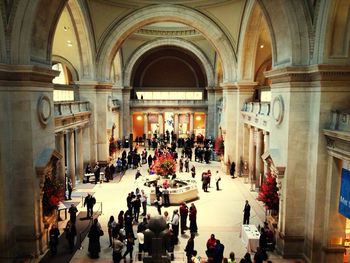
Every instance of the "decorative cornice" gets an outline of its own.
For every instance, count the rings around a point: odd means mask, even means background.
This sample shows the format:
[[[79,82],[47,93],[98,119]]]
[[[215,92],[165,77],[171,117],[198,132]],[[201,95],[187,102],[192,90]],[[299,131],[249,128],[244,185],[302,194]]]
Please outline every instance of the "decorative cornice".
[[[296,67],[288,67],[277,69],[271,70],[264,73],[266,77],[272,80],[273,84],[279,83],[292,82],[302,82],[325,81],[350,81],[350,66],[326,65],[313,65],[305,67],[304,66]]]
[[[56,71],[49,68],[41,67],[33,65],[14,65],[0,64],[0,81],[6,81],[10,85],[16,85],[22,82],[31,82],[48,83],[52,83],[53,78],[59,75],[59,71]]]
[[[154,29],[147,28],[142,28],[137,31],[136,34],[148,35],[157,36],[197,36],[202,35],[194,29],[175,28],[167,29],[158,29],[154,28]]]

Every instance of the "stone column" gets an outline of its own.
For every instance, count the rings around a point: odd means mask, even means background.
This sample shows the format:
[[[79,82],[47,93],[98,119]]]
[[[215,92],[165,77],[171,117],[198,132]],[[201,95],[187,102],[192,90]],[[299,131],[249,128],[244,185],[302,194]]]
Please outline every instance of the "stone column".
[[[194,113],[190,113],[190,125],[189,123],[190,127],[189,126],[190,129],[190,134],[191,136],[194,132]]]
[[[324,249],[322,251],[322,262],[343,262],[344,248],[338,242],[345,240],[346,218],[340,214],[338,210],[339,206],[339,201],[341,181],[340,171],[342,170],[341,160],[333,156],[334,153],[338,157],[339,155],[336,150],[334,152],[329,150],[327,173],[327,179],[325,195],[327,202],[324,204],[325,214],[323,222],[322,245]]]
[[[80,126],[76,131],[77,147],[77,152],[76,150],[77,156],[77,166],[76,172],[77,170],[78,177],[81,183],[82,183],[84,174],[84,163],[83,144],[83,130]]]
[[[96,139],[97,133],[97,113],[96,109],[97,105],[96,94],[96,89],[97,82],[91,81],[81,81],[75,82],[79,87],[79,92],[80,100],[84,101],[88,101],[90,102],[89,106],[92,114],[91,113],[90,121],[89,125],[86,127],[86,131],[84,131],[84,158],[86,162],[93,163],[97,162],[97,143]]]
[[[174,115],[174,132],[178,139],[179,129],[179,115],[180,114],[176,113]]]
[[[57,145],[57,150],[62,156],[62,157],[58,165],[58,176],[63,183],[65,179],[65,143],[64,145],[65,136],[63,132],[58,132],[60,133],[56,133]]]
[[[74,188],[76,183],[75,168],[75,149],[74,134],[74,130],[69,130],[67,134],[68,147],[67,151],[68,159],[68,175],[72,182]]]
[[[144,133],[147,139],[148,133],[148,116],[145,112],[144,115]]]
[[[269,150],[269,146],[270,134],[268,131],[263,131],[264,137],[264,152],[268,151]],[[271,173],[270,169],[270,165],[264,162],[264,176],[265,178],[266,174]]]
[[[164,134],[164,123],[163,114],[161,113],[159,113],[158,118],[159,132],[160,134]]]
[[[207,90],[208,100],[207,98],[208,105],[208,109],[206,121],[206,137],[212,136],[210,137],[215,138],[215,129],[217,129],[217,125],[215,124],[216,106],[215,95],[215,91],[213,87],[208,87]]]
[[[124,137],[128,138],[131,132],[131,120],[130,115],[131,117],[130,110],[130,94],[131,88],[124,87],[122,91],[122,109],[121,113],[122,117],[121,116],[121,121],[123,128],[121,136]]]
[[[91,124],[87,125],[82,128],[83,146],[82,145],[83,151],[83,166],[84,168],[87,164],[91,164],[91,163],[96,160],[91,160],[90,155],[91,151],[90,149],[92,142],[91,143],[90,128]]]
[[[223,84],[222,83],[223,93],[222,128],[224,139],[225,150],[224,151],[224,159],[225,171],[228,175],[230,164],[235,161],[237,167],[236,145],[237,127],[237,120],[236,115],[238,114],[236,105],[238,97],[238,90],[236,85],[232,83],[227,83]]]
[[[264,174],[263,167],[263,161],[261,157],[264,152],[263,149],[263,133],[261,130],[257,129],[255,129],[256,133],[256,156],[255,173],[256,183],[255,181],[255,186],[257,189],[260,188],[261,184],[263,180],[263,172]]]
[[[252,184],[254,183],[256,179],[255,176],[255,160],[256,154],[255,154],[254,135],[254,127],[250,126],[249,129],[249,163],[248,161],[249,169],[249,183]]]
[[[109,83],[99,83],[96,87],[96,97],[97,129],[97,159],[103,161],[107,161],[109,157],[109,139],[107,133],[107,129],[112,127],[108,127],[108,115],[107,106],[109,102],[109,96],[111,96],[111,91],[112,85]]]

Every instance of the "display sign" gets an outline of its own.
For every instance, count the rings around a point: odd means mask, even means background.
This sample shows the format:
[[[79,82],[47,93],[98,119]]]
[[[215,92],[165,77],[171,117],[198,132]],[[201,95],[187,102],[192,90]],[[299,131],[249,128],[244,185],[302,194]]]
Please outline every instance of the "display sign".
[[[350,171],[346,169],[343,168],[342,170],[341,179],[341,184],[339,202],[339,213],[343,215],[348,218],[350,218]]]

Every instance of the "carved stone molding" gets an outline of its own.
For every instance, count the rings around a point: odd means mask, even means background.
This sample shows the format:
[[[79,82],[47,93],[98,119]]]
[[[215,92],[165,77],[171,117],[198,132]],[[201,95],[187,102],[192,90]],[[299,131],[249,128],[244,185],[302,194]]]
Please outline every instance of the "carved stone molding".
[[[274,98],[272,102],[272,111],[271,109],[272,114],[271,114],[277,126],[281,124],[283,120],[284,114],[284,105],[282,96],[279,95]]]
[[[39,121],[45,128],[48,123],[50,119],[52,114],[51,107],[51,102],[48,96],[44,95],[39,98],[37,106],[37,112]]]

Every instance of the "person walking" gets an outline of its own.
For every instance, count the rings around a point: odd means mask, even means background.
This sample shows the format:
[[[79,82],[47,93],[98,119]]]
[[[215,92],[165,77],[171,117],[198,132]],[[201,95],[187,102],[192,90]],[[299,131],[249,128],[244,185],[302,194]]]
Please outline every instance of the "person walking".
[[[68,200],[72,200],[71,195],[73,190],[73,186],[72,181],[69,177],[68,179],[67,185],[68,193]]]
[[[190,263],[193,261],[191,260],[193,255],[194,247],[194,242],[195,234],[193,233],[192,232],[185,248],[185,250],[187,258],[187,262]]]
[[[134,243],[134,237],[130,234],[129,233],[127,240],[126,246],[126,250],[123,256],[123,257],[125,261],[127,255],[130,254],[130,261],[132,262]]]
[[[84,208],[86,205],[87,209],[87,218],[92,218],[93,214],[93,206],[95,205],[96,201],[96,200],[89,192],[88,195],[85,197],[84,202]]]
[[[71,204],[71,206],[68,211],[68,212],[70,215],[70,219],[71,223],[75,224],[76,222],[76,215],[78,211],[78,210],[75,205],[76,204]]]
[[[244,212],[243,220],[243,224],[247,224],[249,225],[250,214],[250,210],[251,208],[247,199],[246,201],[243,212]]]
[[[72,253],[74,252],[75,238],[77,234],[75,223],[74,223],[69,220],[65,228],[66,238],[68,242],[70,251]]]
[[[56,224],[53,224],[53,225],[49,232],[50,241],[49,242],[51,254],[53,256],[57,254],[57,247],[59,242],[58,240],[60,233],[58,228]]]
[[[230,174],[232,178],[236,178],[234,177],[235,171],[235,166],[236,168],[235,162],[232,162],[230,168]]]

